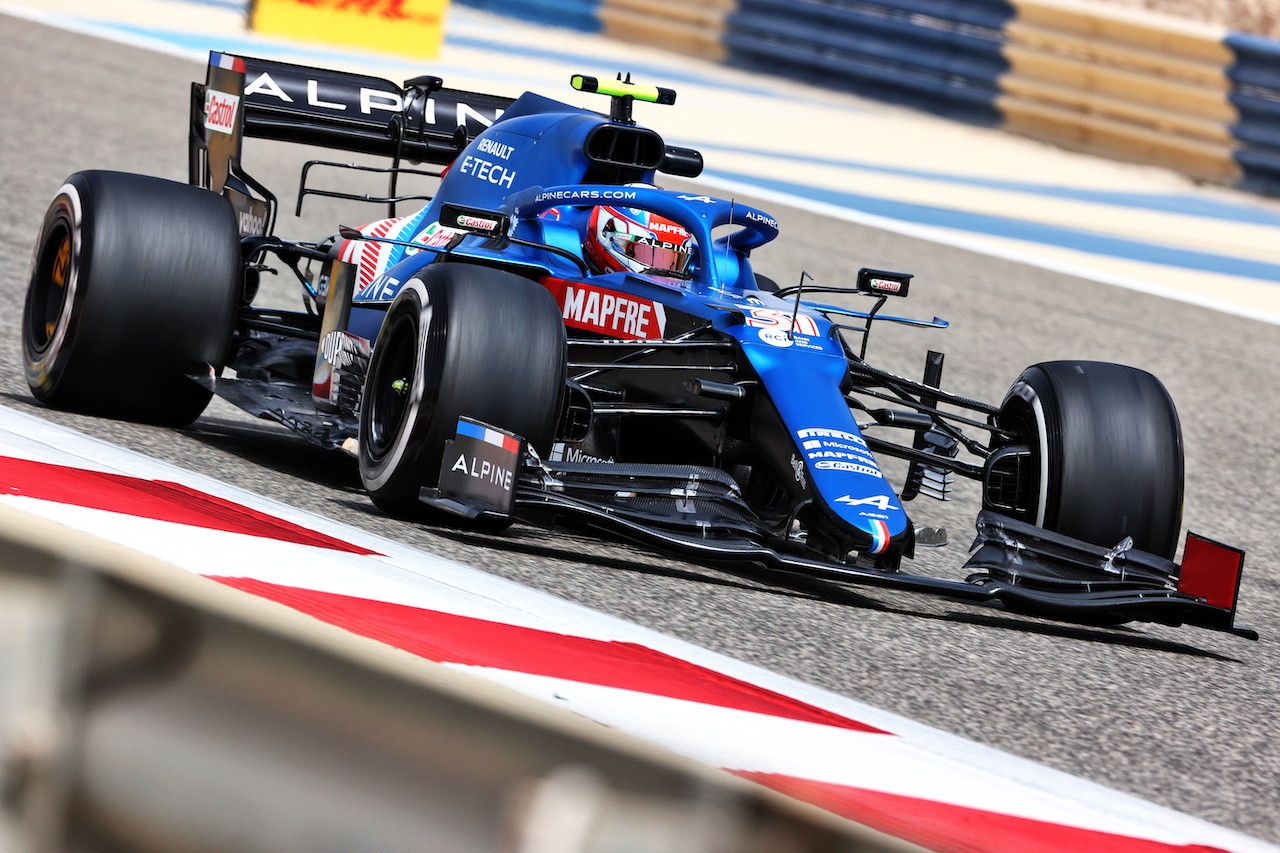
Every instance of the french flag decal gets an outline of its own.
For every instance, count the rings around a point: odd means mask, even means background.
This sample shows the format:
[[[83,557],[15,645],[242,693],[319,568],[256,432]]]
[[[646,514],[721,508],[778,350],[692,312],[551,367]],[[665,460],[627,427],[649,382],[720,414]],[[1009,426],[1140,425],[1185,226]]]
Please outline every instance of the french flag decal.
[[[457,434],[480,440],[513,453],[519,453],[519,440],[504,433],[464,419],[459,419],[457,426]]]
[[[868,553],[877,555],[883,553],[888,546],[891,539],[887,525],[883,520],[877,519],[866,519],[872,539],[872,546],[868,551]]]
[[[209,64],[212,66],[243,73],[245,69],[244,63],[242,58],[234,56],[210,51]]]

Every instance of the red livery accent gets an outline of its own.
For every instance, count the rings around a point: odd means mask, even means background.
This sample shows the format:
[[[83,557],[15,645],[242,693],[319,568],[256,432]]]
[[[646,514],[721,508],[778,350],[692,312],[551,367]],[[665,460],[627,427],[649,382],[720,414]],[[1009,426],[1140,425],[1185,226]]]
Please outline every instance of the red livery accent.
[[[776,774],[734,771],[738,775],[795,798],[813,804],[880,831],[941,853],[1063,853],[1067,851],[1089,851],[1093,853],[1226,853],[1218,848],[1195,844],[1180,845],[993,812],[907,796]]]
[[[653,339],[663,337],[665,326],[665,312],[662,305],[651,300],[587,284],[547,276],[540,281],[555,297],[561,309],[566,326],[599,333],[611,337],[626,339]]]
[[[637,644],[583,638],[402,605],[267,583],[251,578],[213,577],[221,583],[278,602],[353,632],[437,662],[482,666],[628,690],[875,734],[891,733]]]
[[[1205,599],[1209,605],[1235,611],[1245,552],[1188,532],[1178,586],[1179,591]]]
[[[203,528],[241,534],[362,555],[374,555],[378,553],[172,482],[156,481],[0,456],[0,493],[20,496]]]

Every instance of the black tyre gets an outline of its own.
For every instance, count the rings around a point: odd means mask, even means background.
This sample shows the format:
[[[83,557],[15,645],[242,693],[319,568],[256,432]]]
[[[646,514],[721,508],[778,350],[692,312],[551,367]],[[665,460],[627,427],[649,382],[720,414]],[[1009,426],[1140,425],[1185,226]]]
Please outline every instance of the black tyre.
[[[22,334],[27,382],[34,395],[51,407],[132,420],[179,426],[197,419],[212,394],[185,376],[194,361],[223,366],[234,321],[242,272],[238,230],[228,201],[199,188],[145,176],[92,170],[72,175],[57,194],[44,219],[33,258],[23,318]]]
[[[1175,553],[1181,523],[1184,476],[1183,446],[1176,408],[1162,383],[1150,373],[1129,367],[1101,362],[1064,361],[1039,364],[1027,369],[1010,388],[997,422],[1017,434],[1031,450],[1029,472],[1033,488],[1026,519],[1042,527],[1109,548],[1130,536],[1139,549],[1171,559]]]
[[[449,263],[432,265],[405,284],[390,307],[375,345],[361,400],[359,458],[362,480],[374,503],[389,514],[409,519],[423,516],[418,489],[437,484],[445,440],[454,437],[458,418],[464,415],[523,436],[544,456],[551,448],[561,409],[566,377],[566,338],[559,308],[547,290],[519,276],[484,267]]]

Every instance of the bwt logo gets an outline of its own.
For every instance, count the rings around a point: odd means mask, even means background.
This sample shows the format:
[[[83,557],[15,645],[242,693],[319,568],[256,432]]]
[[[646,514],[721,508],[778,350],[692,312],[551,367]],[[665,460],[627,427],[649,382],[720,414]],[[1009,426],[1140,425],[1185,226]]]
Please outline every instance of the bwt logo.
[[[288,0],[292,5],[338,12],[346,12],[368,17],[376,17],[388,20],[435,24],[440,23],[440,14],[427,11],[430,4],[421,0]]]

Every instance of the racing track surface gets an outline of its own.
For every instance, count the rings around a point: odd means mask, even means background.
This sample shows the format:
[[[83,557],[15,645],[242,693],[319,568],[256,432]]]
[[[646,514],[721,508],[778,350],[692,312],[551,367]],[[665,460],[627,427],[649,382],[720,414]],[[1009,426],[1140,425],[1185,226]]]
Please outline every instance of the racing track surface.
[[[827,282],[863,265],[915,272],[912,294],[899,313],[951,320],[944,333],[877,328],[869,349],[874,363],[916,377],[928,347],[948,352],[944,388],[996,402],[1024,365],[1055,358],[1092,358],[1134,364],[1160,375],[1179,404],[1188,459],[1186,522],[1194,530],[1248,550],[1239,619],[1263,633],[1258,644],[1196,629],[1071,627],[921,596],[797,582],[784,592],[765,588],[763,572],[730,573],[676,561],[625,546],[519,527],[502,539],[424,528],[386,519],[362,496],[354,460],[313,449],[277,426],[251,420],[218,403],[190,430],[155,429],[48,411],[33,402],[22,378],[17,332],[31,248],[43,210],[63,179],[76,169],[105,167],[185,179],[188,82],[204,76],[202,65],[0,16],[0,269],[3,333],[11,343],[0,348],[0,403],[556,594],[952,732],[1274,842],[1280,842],[1280,547],[1279,494],[1280,328],[763,203],[781,222],[784,237],[755,261],[758,270],[790,284],[802,269]],[[909,506],[919,522],[948,527],[953,545],[918,560],[919,568],[959,577],[976,507],[976,489],[962,481],[950,506],[923,499]],[[303,151],[253,142],[248,166],[291,207]],[[282,216],[283,236],[312,237],[377,215],[309,201],[303,224]]]

